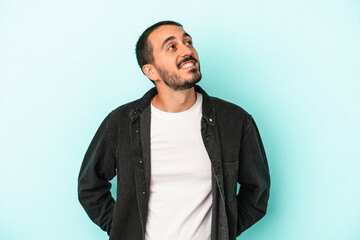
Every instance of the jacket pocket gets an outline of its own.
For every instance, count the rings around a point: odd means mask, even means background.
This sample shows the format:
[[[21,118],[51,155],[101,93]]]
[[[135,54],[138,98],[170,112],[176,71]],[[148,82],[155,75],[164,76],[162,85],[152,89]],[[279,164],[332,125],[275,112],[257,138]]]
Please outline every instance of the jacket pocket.
[[[223,163],[223,168],[224,182],[225,198],[229,201],[233,200],[236,196],[237,188],[238,168],[238,166],[239,164],[237,160],[236,162],[230,162],[232,163],[224,162]]]

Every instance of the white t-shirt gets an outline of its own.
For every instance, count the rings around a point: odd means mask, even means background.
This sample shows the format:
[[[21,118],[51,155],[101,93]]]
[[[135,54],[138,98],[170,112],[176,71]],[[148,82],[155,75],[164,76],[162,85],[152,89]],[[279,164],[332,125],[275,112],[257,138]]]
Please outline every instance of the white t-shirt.
[[[203,142],[201,134],[202,100],[202,95],[197,92],[197,99],[195,105],[191,108],[183,112],[175,113],[169,113],[160,110],[151,105],[151,175],[149,204],[145,238],[147,240],[209,240],[211,231],[212,201],[211,168],[211,163]]]

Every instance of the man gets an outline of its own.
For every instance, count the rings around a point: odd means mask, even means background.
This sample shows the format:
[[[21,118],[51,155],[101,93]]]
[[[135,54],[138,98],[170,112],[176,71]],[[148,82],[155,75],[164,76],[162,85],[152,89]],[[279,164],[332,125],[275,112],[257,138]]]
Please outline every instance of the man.
[[[269,196],[270,179],[265,153],[258,130],[252,117],[243,109],[235,105],[207,95],[205,91],[195,84],[201,80],[200,66],[198,54],[192,44],[191,36],[183,30],[182,25],[172,21],[162,21],[146,29],[137,42],[136,49],[137,60],[143,72],[156,85],[140,99],[121,106],[110,113],[104,120],[94,137],[85,155],[79,175],[79,199],[90,218],[109,234],[111,240],[160,240],[164,239],[195,240],[233,240],[244,231],[265,215]],[[115,202],[110,193],[111,184],[108,182],[117,174],[117,196]],[[237,182],[241,187],[237,194]]]

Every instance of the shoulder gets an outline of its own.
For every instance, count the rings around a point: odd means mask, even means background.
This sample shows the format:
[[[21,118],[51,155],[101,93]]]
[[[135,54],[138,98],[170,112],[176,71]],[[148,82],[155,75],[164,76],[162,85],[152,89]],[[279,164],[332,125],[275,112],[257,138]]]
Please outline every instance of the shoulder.
[[[108,128],[112,131],[117,132],[117,129],[130,126],[129,125],[131,120],[130,117],[130,113],[131,111],[139,100],[134,100],[136,101],[129,102],[122,105],[121,105],[113,110],[108,114],[106,118],[107,120],[107,124]]]
[[[125,118],[129,120],[135,116],[141,114],[142,111],[150,105],[152,97],[157,93],[157,91],[155,87],[154,87],[149,90],[141,97],[136,100],[133,101],[122,105],[115,109],[109,114],[109,118],[112,119],[122,120]]]
[[[229,117],[229,116],[239,118],[251,118],[251,116],[245,109],[238,105],[234,103],[215,97],[210,97],[215,109],[215,111],[218,117],[220,116]]]
[[[242,136],[240,139],[244,140],[245,135],[251,128],[254,122],[251,114],[247,112],[244,108],[234,103],[226,101],[222,99],[215,97],[209,97],[214,107],[217,125],[221,135],[228,136],[233,136],[234,133],[237,136]]]
[[[129,102],[118,107],[113,110],[109,113],[109,118],[127,117],[129,117],[129,112],[130,114],[131,110],[136,104],[139,100],[134,100],[136,101]]]

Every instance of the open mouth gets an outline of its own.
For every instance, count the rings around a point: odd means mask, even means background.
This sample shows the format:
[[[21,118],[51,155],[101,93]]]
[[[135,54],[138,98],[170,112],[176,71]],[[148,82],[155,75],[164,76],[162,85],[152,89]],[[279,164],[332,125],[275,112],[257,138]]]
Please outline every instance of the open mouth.
[[[179,69],[184,70],[191,68],[195,66],[195,62],[191,60],[192,61],[187,61],[180,65]]]

